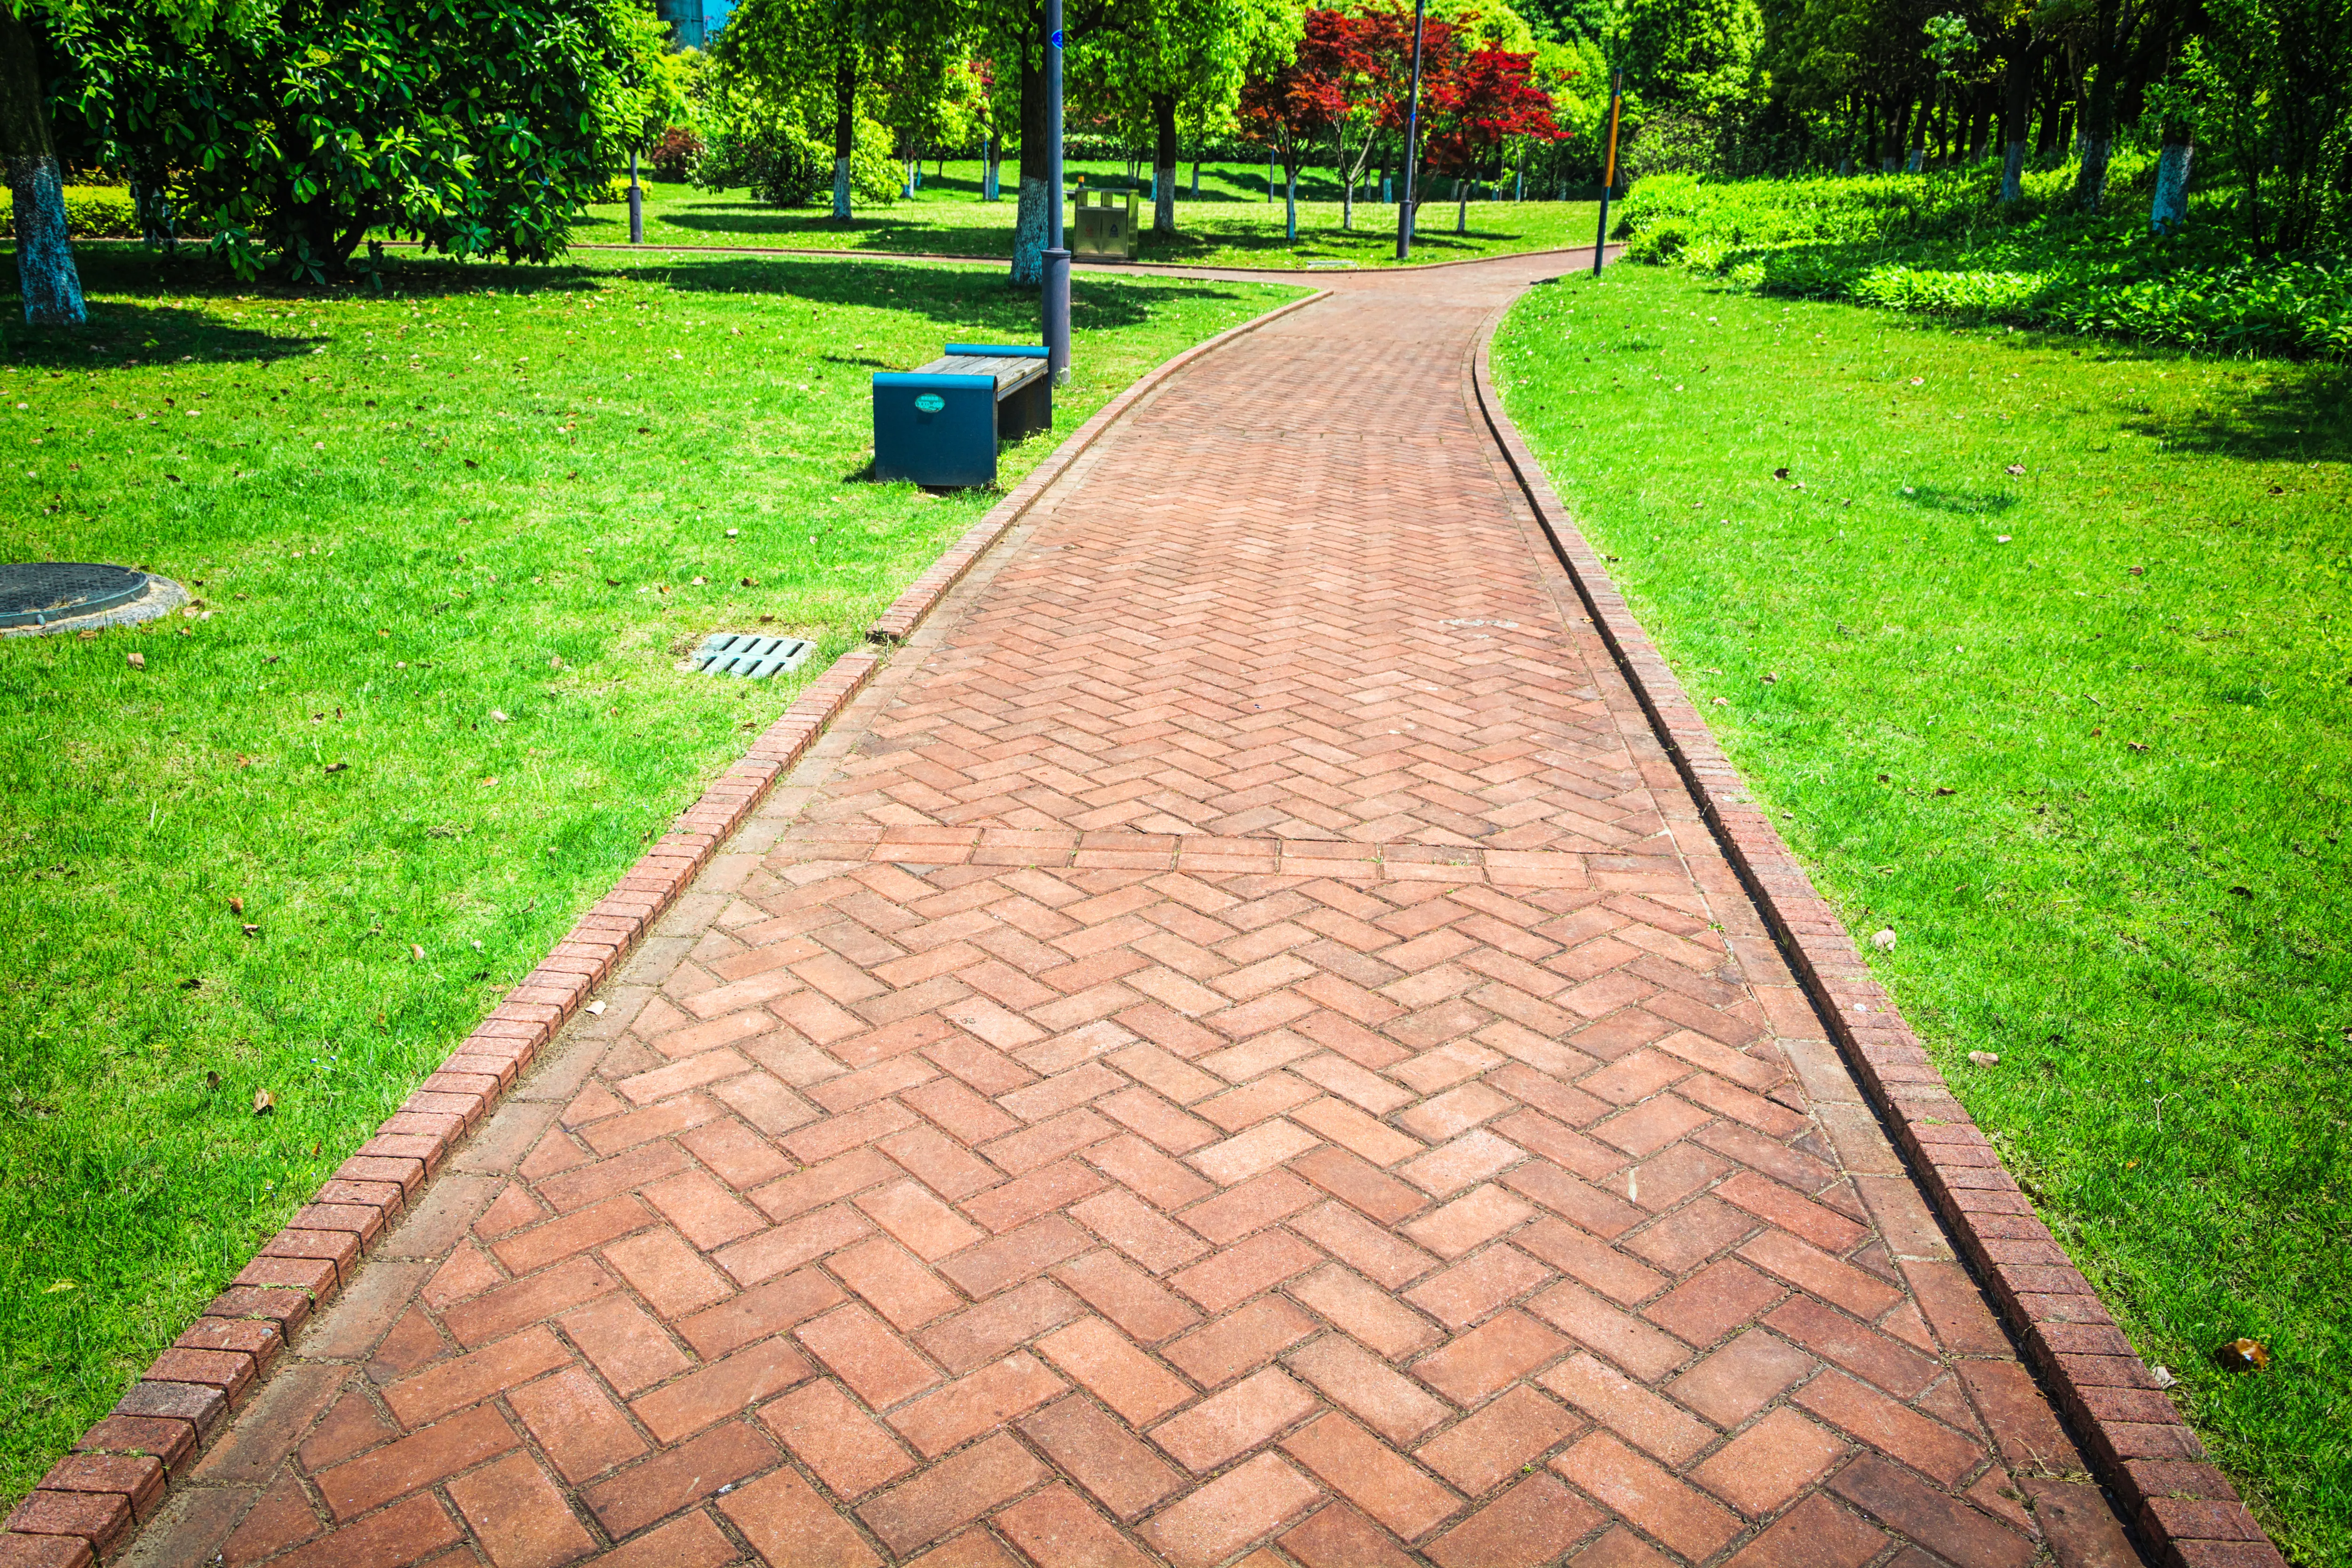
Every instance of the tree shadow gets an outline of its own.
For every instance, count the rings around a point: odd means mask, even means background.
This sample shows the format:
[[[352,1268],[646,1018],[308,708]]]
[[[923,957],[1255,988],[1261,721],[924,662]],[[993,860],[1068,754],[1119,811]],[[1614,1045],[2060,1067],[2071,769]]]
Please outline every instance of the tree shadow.
[[[1035,291],[1012,288],[1000,269],[956,268],[902,262],[861,253],[845,253],[839,259],[808,257],[719,257],[687,258],[634,268],[632,274],[685,292],[767,293],[830,305],[887,305],[953,327],[960,337],[1019,342],[1034,341],[1039,329]],[[1139,325],[1157,309],[1181,300],[1232,297],[1216,284],[1139,274],[1122,276],[1089,270],[1073,274],[1073,309],[1087,330]]]
[[[861,251],[830,257],[676,257],[649,260],[623,273],[571,263],[506,266],[396,254],[380,269],[383,298],[448,299],[483,293],[509,297],[596,291],[616,275],[646,281],[680,292],[771,296],[826,305],[885,306],[929,318],[957,340],[1034,342],[1038,331],[1036,292],[1010,287],[1001,268],[928,266]],[[209,256],[160,255],[135,246],[84,246],[77,250],[89,302],[89,324],[76,330],[11,328],[5,334],[6,357],[17,363],[58,369],[194,359],[269,363],[309,355],[330,340],[327,334],[285,335],[244,326],[213,312],[161,301],[172,299],[252,306],[374,296],[368,282],[299,287],[239,280]],[[1122,277],[1085,270],[1073,279],[1073,306],[1082,328],[1095,330],[1131,327],[1179,299],[1231,297],[1214,284],[1139,274]],[[22,308],[11,295],[0,295],[0,320],[21,320]],[[13,255],[0,250],[0,268],[14,279]]]
[[[2235,401],[2226,407],[2203,407],[2173,416],[2133,416],[2121,427],[2130,433],[2163,440],[2167,449],[2252,461],[2352,462],[2352,366],[2324,363],[2273,363]]]
[[[1898,498],[1905,504],[1960,515],[1993,515],[2004,512],[2018,504],[2018,498],[2006,492],[1991,492],[1929,485],[1922,485],[1903,491]]]

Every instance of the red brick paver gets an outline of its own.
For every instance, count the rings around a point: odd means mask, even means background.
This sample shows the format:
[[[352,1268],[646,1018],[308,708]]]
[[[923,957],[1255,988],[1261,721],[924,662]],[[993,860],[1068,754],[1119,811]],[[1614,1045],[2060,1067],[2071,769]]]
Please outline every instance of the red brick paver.
[[[2129,1563],[2133,1553],[2062,1427],[1922,1205],[1583,612],[1466,395],[1469,348],[1532,268],[1523,262],[1366,279],[1192,364],[1066,469],[670,911],[616,984],[428,1182],[390,1136],[371,1146],[404,1204],[382,1239],[277,1253],[225,1317],[278,1326],[247,1342],[187,1342],[152,1395],[158,1434],[205,1425],[208,1447],[139,1465],[73,1460],[37,1494],[56,1562],[111,1552],[159,1506],[130,1552],[152,1563],[1034,1563],[1330,1564]],[[323,1268],[344,1289],[307,1320],[278,1300]]]

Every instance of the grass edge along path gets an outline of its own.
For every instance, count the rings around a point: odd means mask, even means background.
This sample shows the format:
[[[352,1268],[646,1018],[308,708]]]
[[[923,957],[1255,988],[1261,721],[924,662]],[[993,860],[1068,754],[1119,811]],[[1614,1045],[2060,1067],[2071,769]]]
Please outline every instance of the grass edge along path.
[[[1494,378],[1559,495],[1721,742],[1962,1100],[2148,1361],[2179,1379],[2171,1394],[2286,1551],[2314,1563],[2352,1556],[2352,1486],[2341,1254],[2352,1224],[2342,1085],[2352,1064],[2352,957],[2346,950],[2352,641],[2345,616],[2347,421],[2336,367],[2201,358],[1762,298],[1671,271],[1625,268],[1529,292],[1496,334]],[[2213,1352],[2243,1334],[2268,1346],[2264,1373],[2225,1372]]]
[[[0,643],[0,710],[39,714],[22,740],[71,715],[92,735],[10,769],[0,859],[11,896],[0,1010],[13,1020],[0,1110],[10,1162],[3,1494],[28,1488],[338,1162],[425,1074],[746,741],[998,499],[864,483],[866,366],[913,363],[1026,305],[994,279],[878,257],[801,263],[648,263],[635,258],[550,270],[401,265],[411,293],[381,300],[259,291],[169,267],[145,293],[92,266],[95,330],[57,352],[14,333],[0,438],[27,460],[0,483],[14,517],[2,553],[133,560],[189,581],[215,616],[79,638]],[[1004,484],[1034,471],[1085,416],[1167,357],[1301,291],[1158,279],[1080,281],[1080,384],[1061,401],[1055,433],[1004,451]],[[680,643],[763,607],[820,647],[797,680],[714,692],[669,668]],[[828,540],[877,538],[844,593],[789,591],[803,519]],[[173,843],[173,865],[142,871],[141,835],[257,811],[263,830]],[[606,737],[642,723],[673,764],[626,777],[635,802],[592,799],[627,753]],[[803,353],[774,334],[800,309],[833,326]],[[323,736],[355,769],[320,781],[307,754]],[[103,1006],[52,994],[58,974]],[[304,710],[254,740],[282,702]],[[313,827],[357,806],[348,833]]]

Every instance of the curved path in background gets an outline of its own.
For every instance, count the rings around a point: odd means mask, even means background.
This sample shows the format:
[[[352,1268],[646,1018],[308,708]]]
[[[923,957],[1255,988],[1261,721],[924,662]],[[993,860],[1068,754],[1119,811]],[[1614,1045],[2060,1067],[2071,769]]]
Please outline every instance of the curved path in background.
[[[2134,1560],[2077,1454],[1889,1148],[1591,626],[1471,398],[1472,352],[1496,311],[1561,257],[1329,278],[1330,297],[1230,342],[1160,384],[1071,466],[898,653],[537,1070],[451,1160],[126,1552],[140,1564],[851,1565],[1503,1565],[2125,1563]]]

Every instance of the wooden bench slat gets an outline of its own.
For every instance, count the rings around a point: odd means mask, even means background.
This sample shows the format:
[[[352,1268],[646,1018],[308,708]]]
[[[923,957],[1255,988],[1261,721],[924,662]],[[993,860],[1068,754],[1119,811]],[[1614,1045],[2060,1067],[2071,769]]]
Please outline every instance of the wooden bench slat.
[[[989,375],[993,381],[999,399],[1048,372],[1047,361],[1030,357],[953,355],[941,357],[915,368],[917,374]]]

